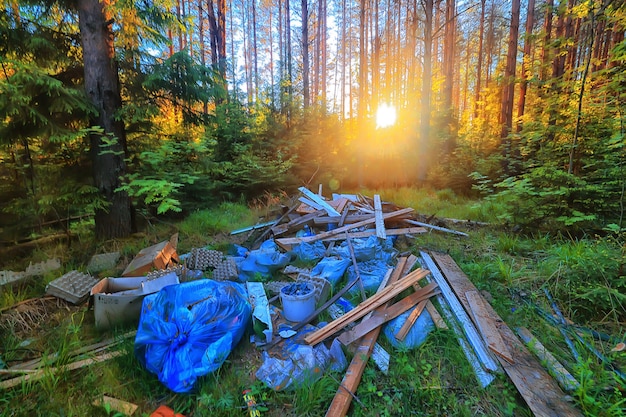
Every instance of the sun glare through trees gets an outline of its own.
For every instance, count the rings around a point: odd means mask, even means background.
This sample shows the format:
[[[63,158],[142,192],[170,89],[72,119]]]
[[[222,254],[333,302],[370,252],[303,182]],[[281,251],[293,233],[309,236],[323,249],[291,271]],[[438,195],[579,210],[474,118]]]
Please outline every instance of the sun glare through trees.
[[[378,109],[376,113],[376,128],[384,128],[392,126],[396,123],[397,115],[395,107],[387,104],[383,103]]]

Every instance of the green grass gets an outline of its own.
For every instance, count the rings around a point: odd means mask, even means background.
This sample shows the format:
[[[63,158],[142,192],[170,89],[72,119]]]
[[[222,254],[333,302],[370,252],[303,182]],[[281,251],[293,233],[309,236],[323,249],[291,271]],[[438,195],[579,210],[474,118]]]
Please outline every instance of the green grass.
[[[407,250],[413,253],[426,250],[449,253],[478,288],[491,296],[491,304],[510,327],[521,325],[531,328],[536,337],[582,381],[581,388],[572,395],[577,406],[588,416],[619,416],[625,413],[623,394],[610,373],[578,342],[578,350],[583,353],[581,363],[576,363],[558,331],[541,319],[525,300],[533,301],[550,312],[541,288],[548,287],[566,315],[577,323],[623,338],[626,333],[622,294],[626,292],[616,271],[623,256],[620,240],[596,238],[569,240],[547,235],[527,236],[507,233],[500,227],[480,227],[467,230],[460,224],[456,229],[470,233],[468,238],[431,231],[404,242]],[[291,390],[276,392],[257,380],[254,375],[261,363],[261,352],[250,344],[247,333],[219,370],[198,380],[195,393],[182,395],[171,392],[139,364],[134,355],[132,337],[121,344],[122,356],[75,371],[49,372],[39,382],[28,382],[0,394],[0,415],[31,416],[114,416],[114,411],[92,405],[94,398],[106,395],[136,404],[140,407],[135,415],[147,416],[163,403],[185,415],[217,417],[247,415],[241,392],[251,388],[264,417],[323,416],[336,391],[344,373],[330,373],[313,383]],[[487,389],[480,389],[452,331],[435,329],[418,349],[407,351],[394,349],[382,337],[380,342],[391,354],[390,373],[385,376],[369,363],[352,402],[350,416],[532,416],[531,412],[506,376],[500,374]],[[195,212],[177,224],[155,224],[146,232],[128,239],[97,245],[85,239],[65,255],[59,248],[41,248],[36,257],[44,258],[54,254],[63,254],[64,264],[74,269],[83,268],[94,248],[99,251],[118,250],[129,259],[143,247],[167,239],[174,232],[179,231],[179,253],[204,245],[218,247],[230,239],[229,232],[259,222],[258,211],[237,203],[224,203],[214,208]],[[57,364],[67,364],[77,359],[69,354],[77,348],[131,330],[127,327],[100,333],[93,328],[93,312],[83,306],[60,311],[24,346],[23,334],[17,331],[2,331],[0,356],[11,363],[42,355],[60,354]],[[415,208],[418,213],[493,223],[502,207],[461,198],[446,191],[404,189],[397,190],[361,191],[366,195],[381,194],[383,200]],[[55,278],[53,274],[40,280],[0,291],[0,308],[43,294],[46,283]],[[610,352],[611,343],[594,345],[626,370],[626,355]]]

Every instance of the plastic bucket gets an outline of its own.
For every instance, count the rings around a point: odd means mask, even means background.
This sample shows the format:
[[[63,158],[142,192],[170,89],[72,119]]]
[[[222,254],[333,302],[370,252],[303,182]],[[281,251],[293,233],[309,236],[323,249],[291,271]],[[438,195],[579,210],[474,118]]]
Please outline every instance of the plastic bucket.
[[[306,318],[315,311],[316,300],[314,288],[312,284],[304,282],[298,282],[287,285],[281,289],[280,296],[283,308],[283,314],[286,319],[293,322],[300,322]]]

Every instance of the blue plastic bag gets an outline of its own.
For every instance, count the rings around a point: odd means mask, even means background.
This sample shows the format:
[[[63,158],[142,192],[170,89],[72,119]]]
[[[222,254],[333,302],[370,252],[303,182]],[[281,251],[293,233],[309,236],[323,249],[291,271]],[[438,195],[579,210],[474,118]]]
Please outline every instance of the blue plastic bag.
[[[245,288],[240,284],[227,281],[221,282],[205,279],[166,287],[157,293],[144,297],[142,310],[134,347],[136,357],[151,372],[157,375],[160,381],[172,391],[182,393],[191,391],[198,377],[206,375],[219,368],[243,335],[251,317],[251,307],[248,302]]]
[[[265,350],[262,354],[263,362],[255,374],[257,378],[276,391],[281,391],[287,389],[293,389],[306,386],[318,380],[326,370],[331,369],[335,371],[342,371],[347,365],[347,361],[338,341],[335,341],[330,350],[322,342],[312,347],[304,342],[304,337],[319,328],[311,325],[306,325],[295,335],[285,340],[281,348],[274,348],[269,352]]]
[[[402,327],[411,313],[416,307],[414,307],[387,323],[383,328],[383,332],[390,344],[395,348],[408,350],[413,349],[421,345],[425,340],[434,327],[434,323],[428,311],[424,309],[402,341],[397,340],[395,335]]]
[[[286,266],[290,260],[290,256],[280,252],[278,247],[273,240],[267,240],[263,242],[258,250],[250,251],[245,258],[238,262],[239,280],[243,282],[254,279],[257,274],[262,278],[270,278],[274,272]]]
[[[359,275],[362,281],[364,289],[367,293],[372,294],[378,289],[389,268],[384,261],[373,260],[365,262],[360,262],[357,264],[359,269]],[[348,266],[348,282],[351,282],[352,280],[357,278],[356,272],[354,265]],[[358,283],[349,289],[349,294],[354,295],[360,291],[360,287]]]
[[[333,287],[340,281],[349,265],[351,264],[351,260],[345,258],[325,257],[311,270],[311,276],[321,277],[330,282]]]
[[[303,242],[294,247],[292,251],[297,257],[299,260],[307,262],[310,261],[316,261],[324,257],[326,250],[325,246],[322,241],[317,241],[312,243]]]

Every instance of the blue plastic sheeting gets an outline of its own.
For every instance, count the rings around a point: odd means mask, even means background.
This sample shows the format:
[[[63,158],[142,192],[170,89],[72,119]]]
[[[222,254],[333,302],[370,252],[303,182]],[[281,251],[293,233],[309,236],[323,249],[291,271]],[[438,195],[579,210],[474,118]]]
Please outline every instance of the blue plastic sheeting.
[[[321,241],[317,241],[312,243],[303,242],[299,244],[292,249],[292,253],[296,255],[299,260],[307,262],[310,261],[315,261],[319,260],[323,258],[326,251],[325,245]]]
[[[135,342],[135,355],[148,370],[157,375],[160,381],[172,391],[182,393],[191,391],[198,377],[206,375],[219,368],[242,337],[251,317],[251,307],[248,302],[245,288],[240,284],[226,281],[220,282],[205,279],[176,285],[167,286],[160,291],[144,298],[140,320]]]
[[[333,287],[340,281],[348,267],[351,263],[350,259],[330,257],[325,257],[311,270],[311,276],[321,277],[330,282]]]
[[[271,278],[273,273],[280,269],[285,267],[289,263],[291,259],[290,255],[286,254],[280,252],[278,247],[273,240],[267,240],[261,244],[260,249],[247,252],[246,258],[239,258],[237,264],[239,272],[238,280],[245,282],[258,277],[264,279]]]
[[[308,385],[318,380],[328,368],[339,371],[344,369],[347,365],[347,361],[340,346],[333,346],[330,351],[324,344],[320,343],[313,347],[304,342],[304,337],[319,328],[311,325],[306,325],[294,336],[284,341],[281,351],[272,350],[269,354],[266,350],[262,353],[263,363],[256,373],[256,377],[271,388],[277,391],[296,388]]]
[[[403,341],[399,341],[395,338],[395,334],[399,331],[404,324],[411,313],[416,307],[414,307],[389,322],[384,326],[383,331],[384,334],[393,347],[403,350],[408,350],[416,348],[422,344],[426,339],[428,335],[434,327],[434,323],[428,311],[424,309],[405,337]]]
[[[363,283],[363,286],[366,292],[371,293],[375,292],[380,285],[389,268],[385,262],[383,261],[372,260],[367,262],[359,262],[358,265],[359,275]],[[351,282],[352,280],[357,278],[354,265],[351,265],[348,269],[348,282]],[[361,290],[358,283],[348,291],[352,295],[356,294]]]
[[[393,241],[391,237],[384,240],[378,238],[374,235],[365,239],[357,238],[351,240],[352,245],[357,262],[369,261],[374,259],[382,261],[390,265],[393,263],[398,252],[393,246]],[[351,259],[351,256],[348,245],[346,240],[340,246],[336,246],[331,253],[345,259]]]

